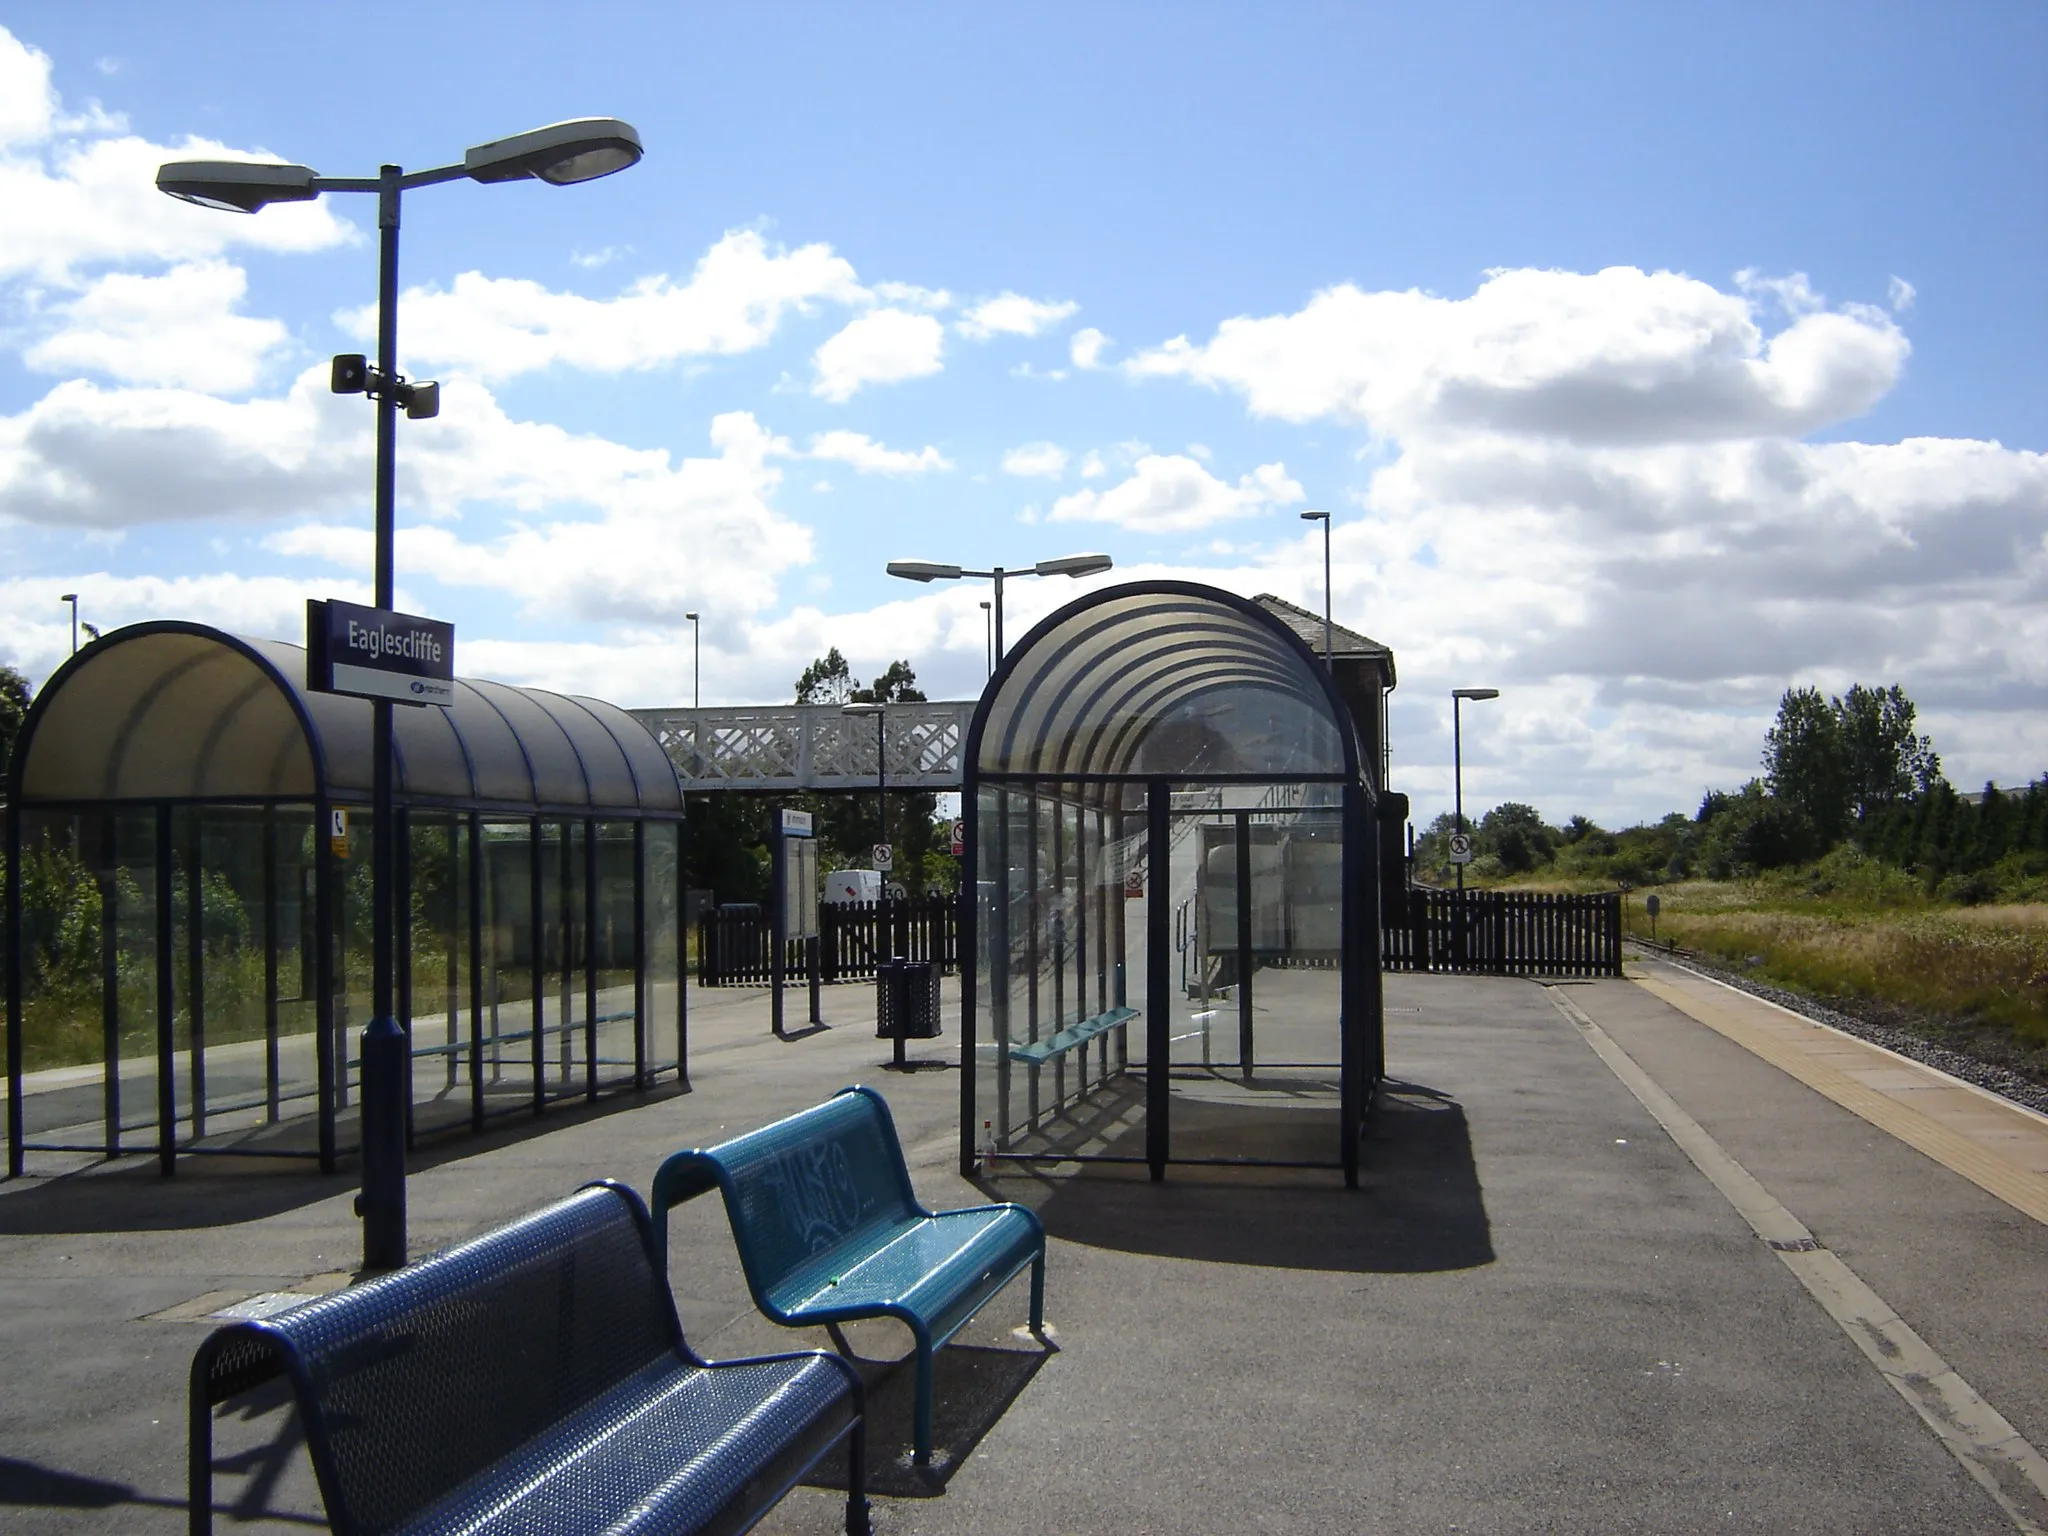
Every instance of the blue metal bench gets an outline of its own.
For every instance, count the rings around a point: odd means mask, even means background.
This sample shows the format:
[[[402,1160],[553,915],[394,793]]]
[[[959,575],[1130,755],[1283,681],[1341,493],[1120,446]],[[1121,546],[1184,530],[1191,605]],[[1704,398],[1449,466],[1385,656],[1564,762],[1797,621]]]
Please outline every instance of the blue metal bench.
[[[934,1213],[917,1202],[888,1107],[878,1092],[854,1086],[817,1106],[707,1150],[680,1151],[664,1161],[654,1180],[653,1201],[658,1246],[664,1241],[667,1210],[714,1188],[721,1190],[751,1294],[763,1314],[786,1326],[825,1326],[843,1353],[851,1353],[838,1325],[883,1316],[901,1321],[911,1329],[916,1345],[915,1460],[921,1467],[931,1462],[933,1353],[1029,1263],[1032,1267],[1030,1326],[1043,1336],[1045,1236],[1037,1215],[1017,1204],[998,1204]]]
[[[1011,1059],[1028,1063],[1043,1064],[1112,1030],[1127,1023],[1138,1016],[1138,1010],[1120,1005],[1099,1014],[1070,1025],[1040,1040],[1009,1046],[1008,1053]]]
[[[190,1392],[189,1489],[192,1536],[211,1532],[213,1408],[282,1374],[290,1381],[331,1529],[342,1536],[539,1536],[544,1533],[743,1533],[842,1439],[848,1447],[847,1531],[868,1531],[862,1383],[848,1362],[820,1351],[706,1365],[685,1344],[643,1204],[630,1189],[606,1181],[431,1259],[264,1320],[233,1324],[210,1335],[193,1360]]]

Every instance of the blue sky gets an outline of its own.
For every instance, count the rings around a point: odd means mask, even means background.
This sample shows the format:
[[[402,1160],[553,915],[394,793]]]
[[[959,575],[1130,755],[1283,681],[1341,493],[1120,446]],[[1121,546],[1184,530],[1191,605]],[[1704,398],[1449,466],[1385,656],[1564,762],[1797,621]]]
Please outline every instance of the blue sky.
[[[2048,770],[2048,479],[2038,355],[2047,328],[2048,15],[2035,5],[1730,7],[1298,6],[612,7],[604,15],[527,6],[0,7],[0,178],[20,212],[0,233],[0,654],[39,678],[69,649],[64,590],[103,626],[172,614],[290,635],[305,595],[358,595],[367,575],[368,407],[324,395],[326,355],[356,348],[376,269],[367,198],[238,218],[179,207],[146,187],[157,160],[220,151],[301,160],[331,175],[448,162],[470,144],[569,115],[617,114],[640,128],[648,157],[629,173],[577,189],[449,184],[407,198],[401,350],[406,370],[447,383],[443,420],[402,428],[401,599],[457,623],[462,669],[645,704],[687,700],[689,609],[704,612],[706,701],[778,701],[808,658],[837,643],[863,674],[906,655],[937,693],[979,687],[983,590],[891,582],[889,557],[1007,564],[1101,548],[1125,575],[1178,574],[1321,606],[1320,546],[1300,510],[1334,514],[1337,618],[1395,647],[1394,776],[1425,819],[1449,801],[1449,687],[1501,686],[1467,734],[1467,795],[1615,822],[1684,807],[1753,773],[1763,728],[1787,684],[1904,683],[1959,784]],[[1076,590],[1061,580],[1011,587],[1012,635]]]

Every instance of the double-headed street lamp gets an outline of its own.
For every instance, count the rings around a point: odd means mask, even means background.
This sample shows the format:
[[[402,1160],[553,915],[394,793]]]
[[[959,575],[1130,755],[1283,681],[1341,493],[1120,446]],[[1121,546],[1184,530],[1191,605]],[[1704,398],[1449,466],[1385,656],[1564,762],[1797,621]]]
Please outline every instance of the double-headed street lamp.
[[[921,582],[969,577],[993,580],[993,623],[992,662],[1001,660],[1004,652],[1003,629],[1003,590],[1005,577],[1062,575],[1077,578],[1110,570],[1114,563],[1107,554],[1077,554],[1038,562],[1033,566],[1018,568],[995,567],[985,570],[968,569],[955,565],[913,560],[892,561],[885,567],[888,575]]]
[[[438,385],[408,382],[397,370],[398,238],[402,192],[462,178],[488,184],[534,178],[557,186],[581,183],[627,168],[642,158],[638,132],[617,118],[590,118],[558,123],[470,148],[460,163],[407,174],[398,165],[383,165],[375,178],[324,177],[305,165],[232,161],[181,161],[161,165],[155,184],[170,196],[208,207],[253,214],[270,204],[308,201],[330,191],[377,194],[380,256],[377,361],[348,354],[335,358],[330,386],[338,393],[365,393],[376,403],[375,606],[388,612],[394,601],[395,422],[400,406],[416,420],[438,414]],[[391,699],[373,696],[373,1015],[361,1041],[361,1126],[363,1185],[358,1207],[364,1223],[364,1269],[400,1268],[406,1261],[405,1128],[407,1040],[394,1015],[395,844]]]

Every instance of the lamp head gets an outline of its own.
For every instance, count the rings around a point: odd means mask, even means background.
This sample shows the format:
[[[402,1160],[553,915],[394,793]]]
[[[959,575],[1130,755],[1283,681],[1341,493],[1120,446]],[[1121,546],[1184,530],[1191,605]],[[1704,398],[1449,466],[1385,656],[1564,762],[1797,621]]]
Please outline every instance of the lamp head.
[[[78,596],[75,592],[61,595],[59,600],[68,603],[76,603]]]
[[[700,613],[692,611],[693,612],[687,612],[684,616],[686,620],[695,623],[699,621],[700,617]]]
[[[181,161],[162,164],[155,179],[158,189],[173,197],[205,207],[253,214],[269,203],[313,200],[318,194],[316,186],[317,173],[310,167],[294,164],[230,161]]]
[[[914,560],[890,561],[886,567],[886,573],[891,576],[922,582],[928,582],[940,579],[956,579],[962,576],[963,570],[961,566]]]
[[[1113,559],[1106,554],[1091,553],[1072,555],[1038,562],[1033,569],[1040,576],[1064,575],[1075,578],[1110,570],[1113,566]]]
[[[1326,511],[1304,511],[1298,515],[1303,521],[1321,521],[1327,523],[1330,519],[1330,513]]]
[[[884,713],[885,707],[882,703],[866,702],[855,702],[842,705],[842,714],[850,716],[877,716]]]
[[[638,132],[620,119],[588,118],[557,123],[471,148],[464,154],[464,170],[475,182],[490,183],[536,178],[557,186],[593,180],[629,167],[643,156]]]
[[[1493,688],[1461,688],[1452,690],[1454,698],[1474,701],[1494,699],[1500,697],[1500,690]]]

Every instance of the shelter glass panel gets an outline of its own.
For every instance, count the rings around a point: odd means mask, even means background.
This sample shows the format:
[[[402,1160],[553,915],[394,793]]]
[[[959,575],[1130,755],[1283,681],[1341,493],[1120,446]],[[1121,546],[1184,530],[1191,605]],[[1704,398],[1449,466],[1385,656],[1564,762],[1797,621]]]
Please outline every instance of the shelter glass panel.
[[[482,821],[481,825],[482,893],[481,974],[479,980],[482,1045],[480,1056],[487,1114],[530,1109],[534,1101],[536,933],[533,899],[538,848],[530,819]]]
[[[684,1017],[684,955],[681,890],[681,826],[673,822],[644,822],[645,1002],[645,1038],[649,1072],[678,1068],[682,1058]]]
[[[408,1024],[413,1065],[412,1128],[417,1135],[468,1123],[471,1116],[467,944],[467,829],[464,817],[415,811],[408,815],[407,865],[409,905]]]
[[[601,1088],[631,1082],[636,1072],[639,1021],[636,1009],[635,878],[634,823],[622,821],[591,822],[593,887],[588,908],[593,918],[588,939],[590,978],[596,1000],[597,1080]]]

